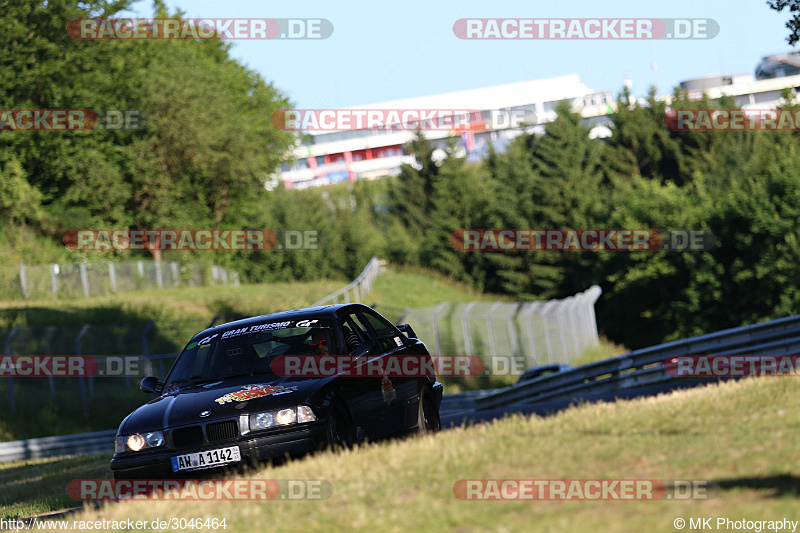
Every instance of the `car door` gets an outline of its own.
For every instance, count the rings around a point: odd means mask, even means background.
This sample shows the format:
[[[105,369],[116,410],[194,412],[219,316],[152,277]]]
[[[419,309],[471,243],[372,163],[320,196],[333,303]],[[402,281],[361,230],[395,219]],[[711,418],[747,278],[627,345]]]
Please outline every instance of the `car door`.
[[[418,366],[417,361],[407,367],[399,365],[404,357],[415,357],[410,353],[411,347],[406,344],[405,338],[399,330],[390,322],[376,312],[366,308],[357,313],[358,320],[369,330],[369,334],[377,345],[378,356],[384,360],[383,367],[390,370],[389,375],[381,379],[382,397],[386,405],[384,416],[384,431],[388,434],[401,432],[416,424],[417,420],[417,408],[420,377],[412,374]],[[411,369],[412,375],[402,375],[402,371]],[[400,375],[392,370],[401,370]]]
[[[348,390],[350,399],[348,405],[352,417],[357,439],[360,440],[365,437],[374,439],[384,435],[384,404],[381,392],[381,381],[380,377],[368,374],[365,370],[370,358],[375,356],[372,351],[356,354],[357,349],[364,350],[372,340],[368,332],[357,318],[353,312],[345,310],[339,314],[339,329],[342,335],[341,343],[344,349],[340,357],[352,358],[352,371],[350,376],[344,376],[337,378],[340,382],[340,387]],[[352,343],[348,343],[348,336],[355,336]]]

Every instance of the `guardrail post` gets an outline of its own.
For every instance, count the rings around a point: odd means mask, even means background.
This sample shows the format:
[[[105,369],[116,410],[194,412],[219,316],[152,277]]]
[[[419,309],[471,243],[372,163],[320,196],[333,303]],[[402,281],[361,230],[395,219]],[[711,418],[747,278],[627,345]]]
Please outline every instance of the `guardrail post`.
[[[501,302],[495,302],[491,307],[487,314],[487,321],[490,350],[490,356],[493,357],[497,355],[495,336],[494,331],[494,327],[492,321],[492,316],[495,311],[501,306]]]
[[[544,305],[542,309],[542,315],[541,313],[544,328],[546,349],[547,354],[549,362],[553,362],[552,343],[550,333],[549,321],[548,317],[550,308],[548,307],[552,307],[557,301],[550,300]]]
[[[117,293],[117,280],[116,275],[115,266],[113,262],[109,262],[108,265],[109,273],[110,287],[112,292]]]
[[[85,297],[90,297],[90,289],[88,279],[87,271],[85,263],[80,263],[79,268],[81,283],[83,291]]]
[[[508,318],[507,327],[509,338],[509,343],[511,347],[511,356],[515,361],[520,353],[514,320],[522,304],[519,303],[514,303]]]
[[[576,305],[578,302],[578,296],[574,296],[567,299],[565,303],[565,310],[566,314],[565,319],[569,328],[568,337],[571,348],[571,353],[564,362],[572,361],[580,355],[580,338],[581,332],[576,326]]]
[[[84,416],[88,416],[88,403],[86,393],[85,376],[80,376],[79,380],[81,392],[81,397],[84,410]],[[80,344],[80,340],[81,338],[89,327],[89,324],[84,324],[82,328],[79,333],[75,339],[74,343],[75,347],[76,355],[81,355]]]
[[[164,287],[163,274],[161,266],[161,261],[155,261],[154,265],[155,267],[156,279],[157,285],[160,289]]]
[[[591,329],[591,340],[594,346],[599,343],[599,335],[597,329],[596,317],[594,305],[601,295],[603,290],[597,285],[594,285],[588,289],[587,294],[588,305],[587,305],[589,316],[589,322]]]
[[[172,285],[176,287],[181,286],[180,279],[178,268],[178,263],[174,261],[172,261],[171,263],[170,261],[170,266],[173,278],[173,282]]]
[[[533,328],[533,321],[532,316],[535,310],[540,306],[540,302],[533,302],[528,304],[520,314],[525,321],[526,330],[528,337],[530,352],[530,357],[527,363],[528,368],[539,365],[536,353],[535,338]]]
[[[16,412],[16,406],[15,402],[13,378],[10,374],[8,377],[8,381],[10,397],[10,410],[12,414]],[[11,356],[10,349],[10,344],[12,339],[18,330],[18,326],[14,326],[9,333],[8,337],[6,338],[4,347],[6,356]],[[16,361],[14,364],[16,369]]]
[[[439,325],[439,315],[448,307],[448,303],[440,303],[437,307],[434,313],[432,323],[433,321],[434,339],[435,345],[436,355],[442,355],[442,348],[440,332]]]
[[[50,264],[49,266],[51,281],[51,286],[53,295],[56,296],[58,295],[58,285],[57,276],[59,272],[59,268],[57,264]]]
[[[20,285],[23,298],[28,298],[29,293],[28,292],[28,288],[26,274],[25,267],[24,263],[21,263],[20,266],[19,279],[20,277]]]
[[[462,327],[464,339],[465,349],[465,355],[469,356],[473,355],[472,352],[471,338],[470,336],[468,320],[468,315],[477,302],[470,302],[466,307],[461,317]]]
[[[343,288],[336,291],[328,295],[311,306],[319,306],[329,304],[337,304],[341,296],[345,303],[351,303],[350,291],[353,290],[356,301],[361,301],[367,294],[370,291],[372,282],[380,271],[381,265],[380,261],[374,256],[356,279]]]

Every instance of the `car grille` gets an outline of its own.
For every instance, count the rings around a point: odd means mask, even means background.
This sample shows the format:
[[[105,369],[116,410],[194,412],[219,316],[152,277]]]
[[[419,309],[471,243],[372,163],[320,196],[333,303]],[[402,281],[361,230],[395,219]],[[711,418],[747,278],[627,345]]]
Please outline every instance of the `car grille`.
[[[174,446],[179,448],[199,445],[203,443],[203,436],[201,426],[189,426],[191,427],[178,428],[172,432],[172,438]]]
[[[206,434],[209,442],[217,442],[217,441],[233,439],[238,436],[238,429],[236,421],[225,421],[209,424],[206,428]]]

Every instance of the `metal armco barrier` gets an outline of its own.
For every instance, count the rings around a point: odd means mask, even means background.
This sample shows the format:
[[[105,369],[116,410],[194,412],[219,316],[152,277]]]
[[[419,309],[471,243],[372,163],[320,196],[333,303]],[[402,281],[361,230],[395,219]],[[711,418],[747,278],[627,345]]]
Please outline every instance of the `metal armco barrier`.
[[[355,280],[343,288],[334,292],[322,299],[314,303],[312,306],[319,306],[329,304],[338,304],[341,296],[343,303],[360,302],[369,293],[374,280],[381,271],[382,266],[386,263],[373,256],[361,273]]]
[[[663,361],[671,356],[716,354],[739,355],[755,354],[788,355],[800,354],[800,314],[757,324],[730,329],[641,349],[610,359],[589,364],[555,374],[544,376],[496,391],[472,391],[456,395],[445,395],[441,408],[457,414],[473,409],[491,409],[509,405],[575,397],[585,394],[613,391],[662,383],[684,381],[688,378],[676,378],[664,372]],[[61,456],[113,453],[115,430],[0,443],[0,462]]]
[[[30,439],[0,443],[0,462],[5,462],[55,457],[100,454],[112,455],[114,451],[114,441],[116,430],[103,431],[52,437]]]
[[[495,394],[476,400],[477,409],[490,409],[508,405],[578,397],[584,394],[609,392],[648,385],[687,381],[687,378],[679,378],[666,374],[663,367],[664,360],[671,356],[684,355],[746,355],[750,354],[793,355],[800,353],[800,314],[752,325],[744,326],[636,350],[617,357],[534,379],[498,390]]]

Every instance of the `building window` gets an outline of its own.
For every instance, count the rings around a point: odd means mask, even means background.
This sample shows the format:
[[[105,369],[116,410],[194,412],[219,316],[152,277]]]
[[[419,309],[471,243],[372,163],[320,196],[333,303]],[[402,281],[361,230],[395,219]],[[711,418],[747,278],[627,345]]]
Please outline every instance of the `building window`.
[[[559,104],[560,100],[556,100],[552,101],[546,102],[544,104],[544,111],[546,112],[550,111],[554,111],[558,104]]]

